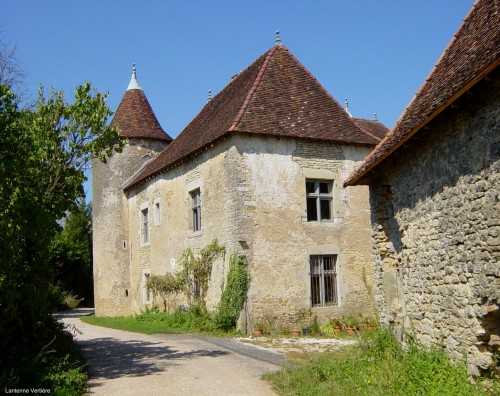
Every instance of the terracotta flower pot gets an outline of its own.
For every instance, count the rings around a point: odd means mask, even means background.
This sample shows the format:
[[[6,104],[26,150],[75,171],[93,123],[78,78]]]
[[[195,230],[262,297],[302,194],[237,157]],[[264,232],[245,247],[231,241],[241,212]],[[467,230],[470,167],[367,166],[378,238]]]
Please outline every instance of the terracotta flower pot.
[[[347,334],[352,335],[356,334],[355,333],[355,328],[353,327],[346,327],[346,330]]]
[[[253,330],[254,337],[255,336],[261,336],[263,333],[263,329],[257,328]]]
[[[340,326],[336,326],[334,327],[333,328],[333,329],[335,333],[335,334],[339,334],[341,332],[341,328]]]
[[[301,335],[301,331],[299,330],[292,330],[291,333],[293,336],[299,336]]]

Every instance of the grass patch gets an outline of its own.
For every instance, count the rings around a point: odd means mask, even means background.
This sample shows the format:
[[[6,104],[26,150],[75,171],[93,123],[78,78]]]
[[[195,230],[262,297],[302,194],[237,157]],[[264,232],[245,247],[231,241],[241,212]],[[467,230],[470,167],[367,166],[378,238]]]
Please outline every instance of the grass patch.
[[[150,309],[138,315],[123,317],[97,317],[93,315],[86,316],[81,318],[83,322],[94,325],[133,332],[148,334],[167,333],[167,334],[190,333],[199,333],[217,335],[240,334],[235,330],[226,332],[219,329],[216,324],[213,313],[205,312],[197,306],[193,306],[189,311],[178,310],[172,314],[161,312],[156,308]]]
[[[302,363],[296,362],[294,366],[264,376],[281,395],[325,395],[348,396],[352,395],[387,396],[414,395],[438,396],[482,396],[499,394],[500,386],[499,381],[495,380],[474,385],[470,381],[464,364],[451,364],[442,351],[436,350],[427,351],[418,346],[412,346],[409,351],[404,351],[388,329],[382,329],[378,331],[369,332],[360,339],[360,344],[341,353],[311,354]]]

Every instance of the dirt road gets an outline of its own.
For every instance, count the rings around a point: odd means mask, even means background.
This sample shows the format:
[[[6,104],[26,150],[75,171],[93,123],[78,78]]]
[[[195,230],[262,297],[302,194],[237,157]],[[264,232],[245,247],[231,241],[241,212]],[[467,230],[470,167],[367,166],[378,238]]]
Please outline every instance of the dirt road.
[[[83,309],[61,313],[61,320],[75,329],[77,342],[81,344],[89,363],[91,377],[90,386],[90,394],[101,395],[263,395],[275,395],[268,383],[261,380],[260,376],[266,372],[278,370],[284,362],[283,355],[267,351],[226,339],[185,335],[147,335],[110,329],[89,325],[80,321],[79,317],[90,312]]]

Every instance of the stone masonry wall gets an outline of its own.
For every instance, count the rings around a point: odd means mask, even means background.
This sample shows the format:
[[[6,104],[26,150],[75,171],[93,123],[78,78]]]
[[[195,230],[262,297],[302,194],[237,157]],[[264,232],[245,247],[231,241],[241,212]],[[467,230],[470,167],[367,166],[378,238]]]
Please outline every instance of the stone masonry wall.
[[[270,320],[277,327],[281,325],[292,326],[298,322],[298,310],[311,307],[309,265],[309,256],[313,254],[338,254],[340,306],[312,309],[320,321],[344,314],[373,314],[373,298],[369,294],[372,278],[368,193],[367,187],[342,188],[343,181],[354,167],[369,151],[368,147],[343,147],[331,144],[246,136],[239,134],[231,137],[196,157],[152,179],[142,186],[128,193],[131,296],[133,313],[159,301],[145,302],[145,274],[161,274],[179,269],[178,259],[185,247],[190,246],[195,252],[216,237],[227,250],[226,257],[217,261],[213,269],[207,303],[208,309],[215,309],[219,301],[227,273],[229,254],[234,251],[247,256],[251,277],[251,285],[246,306],[239,323],[242,330],[249,332],[257,321]],[[306,222],[305,178],[318,178],[334,180],[334,221],[320,223]],[[161,204],[161,224],[155,225],[150,221],[150,244],[140,244],[140,210],[146,207],[153,209],[155,200]],[[189,192],[200,187],[201,195],[202,230],[194,233],[191,228],[191,201]],[[173,308],[185,300],[172,301]]]
[[[129,270],[130,258],[130,247],[128,243],[128,208],[127,201],[123,193],[123,187],[126,182],[141,166],[144,162],[150,159],[163,149],[164,143],[152,140],[130,139],[128,144],[124,148],[122,153],[115,153],[105,164],[93,159],[92,167],[93,185],[93,258],[95,309],[98,316],[111,316],[126,315],[131,313],[129,292],[131,287]]]
[[[322,324],[331,318],[347,314],[354,315],[371,315],[374,309],[373,300],[369,293],[373,283],[370,255],[371,248],[370,239],[368,193],[367,187],[342,188],[343,181],[350,172],[369,151],[368,147],[342,146],[329,143],[286,139],[251,137],[239,137],[234,141],[242,160],[242,168],[239,174],[239,190],[243,197],[239,214],[242,227],[241,239],[247,247],[246,252],[249,262],[252,280],[246,311],[247,326],[250,330],[258,321],[276,328],[281,326],[294,327],[300,323],[299,311],[311,309],[310,255],[337,255],[339,306],[313,308],[312,312]],[[307,222],[305,182],[307,178],[333,180],[333,209],[334,217],[333,221]]]
[[[180,270],[181,266],[179,260],[184,250],[189,247],[196,253],[217,237],[219,244],[226,246],[226,256],[216,261],[213,268],[207,299],[207,307],[214,310],[218,304],[227,273],[229,254],[238,249],[236,223],[236,197],[238,193],[233,184],[237,177],[234,173],[234,162],[235,151],[230,142],[226,140],[213,148],[152,179],[144,185],[128,193],[128,206],[130,222],[130,233],[129,237],[131,248],[130,270],[132,287],[131,296],[133,312],[138,312],[145,307],[155,304],[159,306],[163,305],[159,299],[146,302],[145,278],[146,274],[159,275]],[[201,231],[193,231],[192,222],[192,200],[189,192],[199,188],[201,193]],[[151,213],[150,224],[150,242],[146,244],[141,243],[140,210],[148,207]],[[153,218],[154,208],[157,202],[160,206],[160,221],[156,225]],[[174,309],[179,305],[188,303],[180,297],[170,302],[169,309]]]
[[[500,134],[500,86],[497,72],[496,77],[475,87],[472,93],[464,95],[453,109],[448,109],[419,136],[418,140],[399,150],[399,155],[377,173],[385,176],[371,182],[372,223],[377,304],[384,320],[402,324],[424,344],[442,346],[453,359],[460,359],[466,354],[470,372],[475,374],[492,364],[492,352],[498,351],[500,319],[498,310],[500,294]]]

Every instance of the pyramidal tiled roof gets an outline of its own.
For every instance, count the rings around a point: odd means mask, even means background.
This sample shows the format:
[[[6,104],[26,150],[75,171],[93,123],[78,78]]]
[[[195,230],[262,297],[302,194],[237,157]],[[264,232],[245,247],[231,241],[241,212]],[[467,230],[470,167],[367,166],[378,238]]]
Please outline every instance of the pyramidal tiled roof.
[[[368,173],[371,171],[445,109],[500,64],[500,0],[478,0],[472,7],[467,16],[429,75],[395,125],[387,135],[365,159],[363,163],[346,180],[345,185],[365,184]]]
[[[257,59],[246,69],[234,77],[228,85],[204,106],[201,111],[166,149],[153,161],[149,163],[137,177],[126,188],[130,188],[174,165],[188,156],[210,145],[229,134],[239,132],[253,134],[312,139],[351,144],[376,145],[380,139],[360,128],[337,102],[290,52],[284,45],[277,44]]]
[[[134,66],[131,80],[127,89],[111,122],[111,126],[118,126],[119,130],[119,136],[125,138],[140,138],[160,140],[169,142],[173,140],[162,128],[159,123],[143,91],[137,82],[135,68]]]

